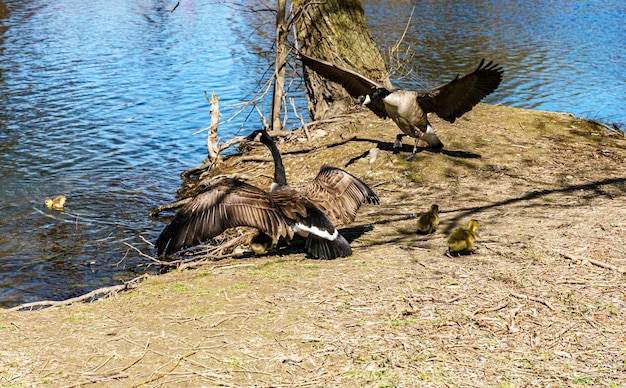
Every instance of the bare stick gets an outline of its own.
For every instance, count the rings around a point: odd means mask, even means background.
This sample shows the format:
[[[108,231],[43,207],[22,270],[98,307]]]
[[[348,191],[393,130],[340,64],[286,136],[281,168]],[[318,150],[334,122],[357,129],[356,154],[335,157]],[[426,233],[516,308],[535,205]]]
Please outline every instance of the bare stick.
[[[61,301],[41,301],[22,304],[8,309],[8,311],[18,311],[29,308],[41,306],[45,306],[49,307],[70,305],[71,304],[93,298],[101,294],[110,295],[119,292],[136,288],[140,283],[140,281],[148,277],[148,275],[142,275],[120,285],[101,288],[92,291],[81,296]]]
[[[180,0],[179,0],[175,6],[170,10],[170,13],[172,13],[177,9],[180,4]]]
[[[626,268],[621,267],[598,260],[589,258],[582,258],[576,257],[570,254],[559,253],[561,256],[567,259],[575,261],[579,261],[583,263],[588,262],[599,267],[616,271],[622,274],[626,273]]]
[[[210,100],[206,91],[205,92],[205,96],[210,103],[211,107],[210,108],[211,122],[208,135],[207,136],[207,145],[208,157],[210,161],[215,161],[218,159],[220,152],[219,142],[219,138],[217,134],[220,118],[219,101],[215,92],[211,93],[213,94]]]
[[[148,384],[162,378],[163,377],[172,372],[177,368],[182,360],[196,353],[198,351],[191,351],[183,355],[177,357],[177,360],[173,367],[165,373],[159,372],[158,371],[159,374],[150,379],[149,379],[138,384],[131,386],[134,388],[144,385]]]
[[[492,312],[500,310],[508,306],[509,302],[507,299],[503,299],[497,306],[491,307],[481,307],[472,312],[472,316],[477,315],[475,314],[481,313]]]
[[[158,206],[151,211],[149,215],[151,217],[153,217],[159,214],[164,211],[176,209],[191,201],[191,198],[186,198],[176,202],[168,204]]]
[[[304,120],[302,116],[298,114],[296,106],[293,98],[290,98],[290,102],[295,115],[300,121],[301,123],[301,127],[302,127],[307,139],[307,141],[311,141],[309,130],[308,132],[308,127]]]
[[[132,363],[121,369],[121,371],[126,371],[136,364],[144,358],[146,354],[151,341],[149,337],[145,346],[144,345],[144,350],[141,356],[132,362]]]
[[[537,302],[544,305],[550,309],[551,310],[555,310],[555,308],[548,302],[542,299],[535,297],[523,294],[510,293],[510,295],[515,297],[519,299],[525,299]]]

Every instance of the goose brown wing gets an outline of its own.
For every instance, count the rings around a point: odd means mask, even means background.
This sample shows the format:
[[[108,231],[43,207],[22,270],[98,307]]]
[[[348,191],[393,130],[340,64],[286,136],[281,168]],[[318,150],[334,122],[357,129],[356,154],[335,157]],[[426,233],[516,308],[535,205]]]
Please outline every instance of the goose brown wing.
[[[299,55],[304,65],[305,65],[321,76],[329,80],[342,85],[347,92],[354,98],[356,98],[370,93],[373,87],[382,87],[384,86],[352,70],[344,68],[323,60],[299,53]]]
[[[472,109],[481,100],[486,96],[496,90],[502,80],[503,70],[499,65],[489,62],[485,64],[485,60],[483,58],[475,71],[460,78],[458,76],[449,83],[430,90],[420,95],[417,99],[420,106],[426,112],[433,112],[443,119],[453,123],[456,119]]]
[[[303,189],[304,196],[323,211],[327,215],[334,219],[346,224],[353,222],[361,205],[365,203],[378,204],[380,200],[370,187],[359,179],[347,172],[341,169],[327,165],[321,167],[316,179]]]
[[[240,226],[249,226],[260,230],[276,239],[280,237],[292,237],[293,233],[283,212],[277,207],[269,193],[239,180],[227,178],[211,184],[191,201],[183,206],[164,229],[155,243],[158,257],[163,253],[170,254],[184,248],[193,246],[217,236],[229,228]]]

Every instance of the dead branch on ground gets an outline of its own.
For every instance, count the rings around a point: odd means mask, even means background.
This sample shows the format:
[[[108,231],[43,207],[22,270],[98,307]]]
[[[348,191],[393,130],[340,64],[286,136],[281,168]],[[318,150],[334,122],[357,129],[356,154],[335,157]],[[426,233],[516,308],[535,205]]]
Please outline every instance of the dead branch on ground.
[[[576,261],[583,263],[589,263],[599,267],[612,270],[617,272],[621,274],[626,274],[626,268],[622,267],[619,267],[615,265],[598,260],[589,258],[584,258],[576,257],[570,254],[560,253],[561,256],[569,260]]]
[[[133,289],[139,286],[142,280],[146,279],[149,275],[142,275],[120,285],[100,288],[83,295],[65,300],[59,301],[41,301],[25,303],[8,309],[8,311],[19,311],[27,309],[31,309],[34,307],[53,307],[64,306],[94,298],[100,295],[104,294],[104,297],[110,296],[120,292]]]

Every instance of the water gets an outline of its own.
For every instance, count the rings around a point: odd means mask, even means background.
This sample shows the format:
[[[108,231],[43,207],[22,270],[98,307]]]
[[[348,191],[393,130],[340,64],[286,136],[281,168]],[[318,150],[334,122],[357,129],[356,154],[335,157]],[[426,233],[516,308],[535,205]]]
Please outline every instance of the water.
[[[146,217],[154,206],[172,201],[180,183],[179,172],[201,163],[206,154],[205,134],[193,135],[196,131],[209,125],[208,105],[203,90],[218,92],[225,119],[236,110],[235,104],[250,98],[256,87],[248,73],[263,73],[268,64],[243,43],[240,34],[251,28],[235,9],[199,2],[187,1],[174,13],[167,12],[170,2],[105,0],[88,2],[75,0],[47,1],[17,1],[7,1],[2,23],[4,32],[0,44],[0,91],[2,111],[0,120],[0,305],[7,306],[34,300],[68,298],[105,285],[116,284],[144,271],[147,261],[126,243],[151,254],[150,246],[143,240],[154,241],[163,224]],[[67,195],[67,210],[63,213],[47,210],[43,200],[59,194]],[[223,127],[236,133],[243,122],[240,118]]]
[[[408,88],[420,86],[432,87],[448,81],[456,74],[472,71],[482,57],[503,65],[506,71],[504,80],[497,92],[487,98],[485,102],[549,111],[570,112],[579,117],[599,120],[606,123],[616,122],[623,130],[626,126],[626,2],[603,0],[586,1],[580,0],[534,1],[493,0],[465,1],[369,1],[365,7],[372,34],[377,42],[384,46],[391,46],[399,40],[414,5],[415,11],[402,46],[410,45],[415,55],[409,64],[416,72],[417,77],[407,77],[393,84],[398,87]]]
[[[193,134],[210,123],[204,91],[219,93],[223,121],[233,116],[255,93],[271,71],[272,13],[242,12],[242,7],[221,5],[206,1],[183,1],[174,13],[167,12],[177,2],[104,0],[87,2],[75,0],[0,0],[0,259],[0,307],[44,299],[64,299],[143,274],[149,261],[132,247],[152,255],[151,245],[164,223],[146,217],[154,206],[172,201],[180,184],[179,173],[202,162],[206,154],[204,134]],[[397,87],[435,86],[459,72],[471,71],[482,56],[498,62],[506,68],[505,82],[488,101],[529,108],[571,112],[579,116],[626,123],[624,5],[601,1],[588,4],[575,0],[551,2],[549,7],[540,2],[518,3],[502,1],[446,2],[416,2],[418,10],[404,40],[417,53],[410,64],[417,72],[396,82]],[[382,47],[392,45],[401,35],[412,6],[403,2],[367,1],[366,12],[373,36]],[[219,126],[223,139],[258,128],[258,115],[249,107],[243,114]],[[63,213],[47,210],[42,201],[59,193],[68,196],[67,210]],[[269,113],[268,101],[261,101],[258,106],[265,115]],[[295,82],[293,96],[301,95]]]

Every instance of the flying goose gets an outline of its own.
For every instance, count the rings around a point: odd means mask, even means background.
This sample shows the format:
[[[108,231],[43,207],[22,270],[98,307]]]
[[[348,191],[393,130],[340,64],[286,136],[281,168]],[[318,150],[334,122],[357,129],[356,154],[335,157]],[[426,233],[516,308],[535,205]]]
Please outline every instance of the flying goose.
[[[478,221],[473,219],[470,220],[467,228],[459,227],[454,230],[450,235],[447,241],[450,253],[459,253],[468,252],[472,251],[475,240],[478,235],[476,232],[478,225]]]
[[[396,136],[394,148],[398,149],[402,147],[401,139],[405,134],[416,139],[412,154],[404,159],[412,161],[417,151],[417,144],[420,139],[426,142],[432,149],[439,150],[444,147],[434,131],[428,120],[427,113],[434,112],[441,118],[452,123],[475,106],[482,99],[497,89],[502,79],[503,69],[498,65],[491,62],[485,63],[484,58],[474,71],[460,78],[458,75],[448,83],[423,92],[419,92],[393,89],[389,90],[381,84],[353,71],[307,55],[300,53],[300,58],[305,65],[320,75],[343,86],[352,97],[357,99],[353,106],[358,107],[365,105],[378,116],[384,119],[390,117],[404,133]]]
[[[302,195],[314,204],[333,220],[346,225],[354,221],[361,205],[365,203],[378,204],[380,200],[369,186],[351,174],[341,169],[328,165],[322,165],[315,179],[301,190]],[[265,130],[256,130],[244,139],[251,141],[261,142],[269,148],[274,162],[274,179],[270,187],[270,192],[276,192],[288,187],[285,170],[279,150],[273,140]]]
[[[418,232],[424,234],[429,234],[433,232],[439,223],[439,208],[437,204],[433,204],[427,212],[421,214],[417,220]]]
[[[291,239],[298,234],[306,237],[305,250],[313,257],[321,259],[332,259],[351,255],[351,246],[335,228],[327,216],[301,193],[295,190],[286,188],[275,192],[267,192],[235,178],[221,177],[214,180],[189,202],[182,206],[171,221],[162,231],[155,244],[157,256],[168,255],[208,240],[222,233],[227,229],[239,226],[247,226],[255,228],[265,235],[270,236],[274,244],[281,238]]]

